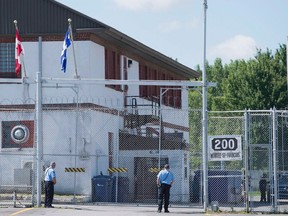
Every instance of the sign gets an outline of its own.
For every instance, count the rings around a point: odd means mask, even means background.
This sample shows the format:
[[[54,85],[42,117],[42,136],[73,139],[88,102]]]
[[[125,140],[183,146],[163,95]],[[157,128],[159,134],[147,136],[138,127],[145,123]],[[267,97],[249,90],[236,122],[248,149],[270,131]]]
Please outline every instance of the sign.
[[[208,158],[209,156],[209,161],[227,161],[242,160],[242,151],[241,136],[239,135],[223,135],[221,136],[209,136],[208,139],[209,149],[209,153]]]
[[[85,172],[85,168],[71,168],[67,167],[69,168],[65,168],[65,172]]]

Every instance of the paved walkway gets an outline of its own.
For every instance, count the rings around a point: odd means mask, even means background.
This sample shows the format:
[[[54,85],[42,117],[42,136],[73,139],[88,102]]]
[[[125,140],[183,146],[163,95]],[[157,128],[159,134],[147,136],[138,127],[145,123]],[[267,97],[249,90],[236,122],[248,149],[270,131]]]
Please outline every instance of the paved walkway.
[[[139,206],[117,205],[92,205],[88,206],[76,205],[54,205],[55,208],[42,208],[44,207],[38,208],[0,208],[0,216],[13,216],[17,215],[22,216],[37,216],[42,215],[65,216],[67,215],[72,216],[94,216],[96,215],[103,216],[147,216],[168,214],[163,212],[161,213],[157,213],[157,206]],[[186,208],[180,207],[182,208],[171,207],[168,215],[175,216],[186,216],[190,214],[197,215],[203,215],[204,211],[198,209]]]
[[[187,207],[173,207],[173,206],[169,208],[170,213],[169,214],[162,212],[157,214],[157,206],[147,206],[127,205],[123,204],[115,205],[96,205],[66,205],[54,204],[55,208],[42,208],[44,207],[36,208],[0,208],[0,216],[37,216],[42,215],[65,216],[67,215],[72,216],[93,216],[97,215],[102,216],[140,216],[165,215],[177,216],[198,215],[214,215],[218,216],[223,215],[227,216],[231,215],[235,216],[235,212],[238,216],[243,215],[247,215],[243,210],[239,209],[233,209],[236,211],[232,212],[231,209],[220,208],[220,211],[214,212],[210,210],[206,212],[201,208]],[[256,211],[258,212],[249,213],[249,215],[258,215],[262,212]],[[269,215],[269,213],[266,208],[265,215]],[[270,215],[273,215],[271,212]]]

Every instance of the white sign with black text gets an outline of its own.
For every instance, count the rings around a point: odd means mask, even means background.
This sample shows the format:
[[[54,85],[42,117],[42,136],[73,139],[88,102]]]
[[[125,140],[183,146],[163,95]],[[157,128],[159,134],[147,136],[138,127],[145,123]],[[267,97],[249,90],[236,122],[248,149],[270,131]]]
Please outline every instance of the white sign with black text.
[[[242,151],[241,136],[239,135],[223,135],[221,136],[209,136],[208,139],[209,149],[209,153],[208,158],[209,156],[209,161],[227,161],[242,160]]]

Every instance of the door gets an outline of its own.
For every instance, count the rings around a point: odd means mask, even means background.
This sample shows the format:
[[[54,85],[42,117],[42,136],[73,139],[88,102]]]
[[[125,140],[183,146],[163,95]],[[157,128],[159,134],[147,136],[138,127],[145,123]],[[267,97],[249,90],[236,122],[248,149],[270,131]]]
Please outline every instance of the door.
[[[135,177],[135,200],[138,201],[153,202],[154,204],[157,200],[158,189],[156,184],[156,180],[158,172],[151,172],[151,168],[158,168],[158,164],[159,158],[157,157],[135,157],[134,159],[135,171],[134,169]],[[161,158],[161,162],[160,163],[163,168],[164,164],[168,163],[168,158]]]

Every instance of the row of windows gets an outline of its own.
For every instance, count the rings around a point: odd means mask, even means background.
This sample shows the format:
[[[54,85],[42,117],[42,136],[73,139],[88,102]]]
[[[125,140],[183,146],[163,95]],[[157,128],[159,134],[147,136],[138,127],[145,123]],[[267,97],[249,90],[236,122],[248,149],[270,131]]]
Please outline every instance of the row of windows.
[[[150,97],[156,97],[160,98],[160,92],[161,88],[168,88],[167,92],[163,95],[161,103],[165,105],[174,107],[175,108],[181,108],[181,90],[173,90],[173,88],[177,88],[178,87],[160,86],[140,86],[140,96],[149,98]],[[170,75],[165,71],[160,71],[154,68],[143,65],[140,64],[139,70],[140,80],[180,80]]]
[[[105,52],[105,79],[121,79],[120,63],[121,59],[119,54],[114,51],[106,49]],[[149,67],[140,63],[139,66],[139,80],[177,80],[177,78],[170,75],[168,75],[167,71],[160,71],[152,67]],[[181,90],[173,90],[173,88],[169,88],[170,90],[166,92],[162,102],[163,104],[177,108],[181,108]],[[143,97],[148,99],[148,100],[156,97],[159,98],[161,86],[139,86],[140,95],[138,96]],[[124,72],[124,76],[122,79],[127,80],[127,60],[128,59],[124,58],[124,63],[123,68]],[[111,85],[107,86],[117,90],[121,90],[121,86],[117,85]]]
[[[15,68],[15,43],[0,43],[0,78],[20,78],[16,77]],[[122,79],[127,80],[127,60],[124,56],[123,73],[123,77],[121,77],[120,64],[121,59],[119,54],[114,51],[106,49],[105,52],[105,79]],[[139,74],[140,80],[172,80],[176,78],[168,75],[166,71],[160,71],[154,68],[143,65],[140,62],[139,69]],[[163,97],[163,103],[167,105],[181,108],[181,94],[180,90],[173,90],[166,93],[168,97]],[[144,97],[148,98],[159,97],[160,93],[160,86],[140,86],[140,97]],[[109,85],[106,87],[109,87],[119,91],[122,90],[120,85]],[[172,98],[179,98],[175,105],[175,100]]]

